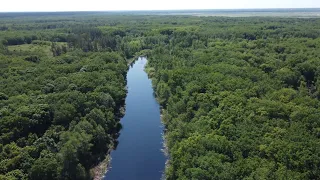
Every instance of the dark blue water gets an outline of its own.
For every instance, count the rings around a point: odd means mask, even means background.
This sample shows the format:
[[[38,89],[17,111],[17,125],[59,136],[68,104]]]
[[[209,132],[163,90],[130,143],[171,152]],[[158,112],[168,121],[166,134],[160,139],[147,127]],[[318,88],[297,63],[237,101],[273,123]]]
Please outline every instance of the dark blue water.
[[[147,61],[145,57],[140,57],[130,69],[127,75],[127,80],[128,92],[126,100],[126,110],[125,115],[121,122],[123,126],[119,139],[118,138],[119,143],[115,151],[111,153],[112,160],[111,163],[111,167],[106,175],[105,180],[160,180],[165,166],[165,157],[161,150],[163,145],[162,135],[163,129],[160,119],[160,112],[159,105],[153,95],[153,91],[151,83],[147,75],[144,71],[144,67]]]

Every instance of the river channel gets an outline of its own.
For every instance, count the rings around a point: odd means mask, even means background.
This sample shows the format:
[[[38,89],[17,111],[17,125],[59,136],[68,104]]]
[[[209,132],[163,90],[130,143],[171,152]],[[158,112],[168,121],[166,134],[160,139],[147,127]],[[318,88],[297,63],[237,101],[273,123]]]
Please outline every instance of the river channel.
[[[164,170],[166,158],[161,150],[163,147],[163,138],[162,140],[163,127],[160,120],[160,108],[154,96],[151,81],[144,70],[147,60],[145,57],[140,57],[130,68],[127,74],[127,81],[128,93],[126,99],[126,109],[125,116],[120,120],[123,127],[120,133],[118,140],[119,143],[116,149],[111,154],[111,166],[105,176],[104,180],[160,180]]]

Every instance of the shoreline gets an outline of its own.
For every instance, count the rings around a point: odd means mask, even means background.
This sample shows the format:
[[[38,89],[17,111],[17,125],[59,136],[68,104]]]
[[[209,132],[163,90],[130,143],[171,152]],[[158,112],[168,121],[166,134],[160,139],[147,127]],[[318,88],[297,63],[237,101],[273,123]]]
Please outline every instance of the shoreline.
[[[164,115],[166,110],[160,105],[159,100],[157,97],[153,84],[152,82],[152,85],[155,98],[157,102],[160,106],[160,119],[162,126],[163,124],[162,141],[162,146],[163,146],[161,150],[165,156],[166,158],[165,166],[161,180],[165,180],[166,178],[166,171],[169,167],[170,165],[170,161],[169,150],[167,144],[166,133],[167,131],[165,123],[163,119]],[[147,74],[149,79],[152,81],[152,70],[155,70],[151,67],[150,66],[149,68],[147,63],[144,69],[144,70]]]
[[[111,153],[114,149],[114,145],[112,145],[107,152],[104,159],[97,165],[90,170],[92,172],[93,176],[93,180],[101,180],[104,178],[110,167],[111,161],[112,160]],[[129,67],[141,56],[137,56],[137,55],[132,58],[128,59],[126,59],[128,67]],[[120,112],[124,117],[125,113],[125,104],[124,107],[120,108]],[[127,84],[126,86],[126,92],[128,89]],[[119,120],[120,123],[121,119],[121,117]]]
[[[164,111],[160,106],[160,120],[163,126],[163,131],[162,135],[163,143],[162,141],[163,147],[164,148],[160,150],[164,153],[164,154],[166,158],[165,166],[161,180],[165,180],[166,178],[166,171],[169,167],[170,165],[170,161],[169,150],[167,144],[166,135],[166,131],[165,124],[163,120],[163,111]]]
[[[92,169],[94,176],[93,180],[100,180],[104,178],[106,173],[107,173],[110,165],[111,159],[111,152],[112,150],[110,149],[105,157],[106,158],[95,167]]]
[[[105,176],[111,166],[111,159],[112,161],[111,153],[114,149],[115,145],[114,142],[116,142],[118,138],[120,132],[119,132],[114,136],[116,137],[113,141],[113,142],[110,146],[106,154],[104,159],[98,164],[92,168],[90,169],[93,179],[94,180],[102,180]],[[119,109],[120,114],[122,114],[118,117],[119,119],[119,123],[123,117],[124,117],[125,113],[126,104],[124,104],[124,106]]]

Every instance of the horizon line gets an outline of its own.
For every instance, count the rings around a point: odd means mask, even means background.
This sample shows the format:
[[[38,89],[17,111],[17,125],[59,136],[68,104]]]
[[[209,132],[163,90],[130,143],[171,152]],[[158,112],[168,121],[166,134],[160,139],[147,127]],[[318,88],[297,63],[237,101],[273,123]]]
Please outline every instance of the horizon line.
[[[71,12],[139,12],[158,11],[189,11],[208,10],[281,10],[300,9],[316,9],[320,10],[320,7],[307,7],[295,8],[285,7],[282,7],[278,8],[234,8],[226,9],[228,8],[214,9],[154,9],[146,10],[148,9],[134,10],[136,9],[128,10],[104,10],[76,10],[58,11],[60,10],[54,11],[0,11],[0,13],[52,13]]]

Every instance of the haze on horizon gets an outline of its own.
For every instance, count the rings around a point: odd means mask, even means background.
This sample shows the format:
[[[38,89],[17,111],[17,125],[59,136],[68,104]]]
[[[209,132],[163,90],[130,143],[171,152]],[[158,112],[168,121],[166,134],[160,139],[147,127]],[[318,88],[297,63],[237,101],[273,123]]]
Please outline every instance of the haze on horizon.
[[[199,0],[195,1],[185,0],[159,0],[155,1],[145,0],[120,0],[116,1],[100,0],[92,0],[88,1],[80,0],[57,0],[53,1],[41,0],[11,0],[2,2],[0,8],[0,12],[34,12],[57,11],[106,11],[129,10],[172,10],[195,9],[238,9],[271,8],[320,8],[320,0],[251,0]]]

